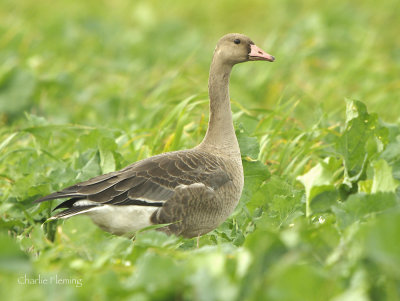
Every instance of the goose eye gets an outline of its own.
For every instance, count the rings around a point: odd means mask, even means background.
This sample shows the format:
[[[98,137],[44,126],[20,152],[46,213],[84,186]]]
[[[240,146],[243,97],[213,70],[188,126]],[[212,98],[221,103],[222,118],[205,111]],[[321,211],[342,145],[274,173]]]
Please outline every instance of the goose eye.
[[[236,44],[240,44],[241,40],[240,42],[240,39],[235,39],[234,42]]]

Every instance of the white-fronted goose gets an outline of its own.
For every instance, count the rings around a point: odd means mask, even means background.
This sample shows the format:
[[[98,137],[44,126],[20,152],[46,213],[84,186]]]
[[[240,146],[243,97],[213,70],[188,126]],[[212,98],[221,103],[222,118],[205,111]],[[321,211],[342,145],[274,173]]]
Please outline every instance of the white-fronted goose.
[[[49,219],[67,218],[80,214],[88,215],[103,230],[119,235],[131,233],[148,226],[158,224],[169,224],[159,230],[190,238],[202,235],[214,229],[230,215],[238,203],[243,187],[243,171],[239,147],[233,126],[229,94],[229,81],[231,69],[235,64],[250,61],[262,60],[272,62],[275,58],[256,46],[247,36],[237,33],[224,35],[219,41],[215,49],[209,75],[210,118],[207,132],[202,142],[193,149],[164,153],[134,163],[121,170],[98,176],[87,181],[79,183],[34,201],[41,202],[54,199],[69,198],[54,209],[67,208]]]

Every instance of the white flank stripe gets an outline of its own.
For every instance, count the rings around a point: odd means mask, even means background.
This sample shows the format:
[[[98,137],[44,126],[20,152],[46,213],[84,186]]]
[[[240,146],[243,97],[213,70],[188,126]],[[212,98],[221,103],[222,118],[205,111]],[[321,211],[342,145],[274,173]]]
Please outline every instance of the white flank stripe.
[[[205,184],[200,182],[201,183],[194,183],[189,185],[181,184],[176,187],[176,188],[181,189],[192,187],[193,188],[202,188],[207,186]]]
[[[85,206],[92,205],[99,205],[99,203],[97,202],[92,201],[88,200],[80,200],[76,201],[73,205],[73,207]]]

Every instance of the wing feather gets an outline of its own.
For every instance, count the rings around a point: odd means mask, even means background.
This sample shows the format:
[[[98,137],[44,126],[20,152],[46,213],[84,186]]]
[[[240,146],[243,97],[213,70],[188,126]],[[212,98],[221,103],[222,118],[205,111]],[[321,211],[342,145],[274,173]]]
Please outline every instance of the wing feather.
[[[41,202],[49,200],[63,198],[71,198],[59,205],[55,208],[75,208],[73,210],[63,214],[63,218],[69,214],[75,215],[79,211],[75,207],[81,207],[84,212],[92,208],[82,208],[85,206],[74,206],[74,203],[80,200],[88,200],[103,205],[107,204],[114,205],[126,205],[159,206],[170,199],[176,194],[176,190],[182,189],[183,185],[191,185],[197,183],[202,183],[211,189],[216,190],[231,180],[228,174],[224,161],[220,158],[208,153],[189,150],[167,153],[152,157],[135,163],[121,170],[93,178],[66,188],[61,191],[50,194],[35,201],[36,202]],[[55,216],[61,217],[62,212]]]

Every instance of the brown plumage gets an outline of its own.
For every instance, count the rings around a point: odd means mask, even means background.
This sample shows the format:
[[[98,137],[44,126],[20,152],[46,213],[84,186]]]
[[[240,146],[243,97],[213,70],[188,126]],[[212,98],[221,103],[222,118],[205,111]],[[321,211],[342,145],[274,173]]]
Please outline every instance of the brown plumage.
[[[215,50],[210,70],[209,86],[210,102],[210,118],[208,130],[202,143],[193,149],[160,154],[137,162],[121,170],[102,175],[66,188],[39,199],[35,203],[55,199],[69,198],[54,209],[67,208],[49,219],[66,218],[79,214],[89,215],[94,222],[104,230],[119,235],[130,233],[154,224],[169,224],[159,230],[187,237],[193,237],[202,235],[214,229],[229,216],[236,206],[243,187],[243,173],[240,152],[232,122],[229,95],[229,76],[233,65],[250,60],[260,60],[273,61],[274,58],[260,49],[246,36],[239,34],[228,34],[220,39]]]

